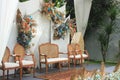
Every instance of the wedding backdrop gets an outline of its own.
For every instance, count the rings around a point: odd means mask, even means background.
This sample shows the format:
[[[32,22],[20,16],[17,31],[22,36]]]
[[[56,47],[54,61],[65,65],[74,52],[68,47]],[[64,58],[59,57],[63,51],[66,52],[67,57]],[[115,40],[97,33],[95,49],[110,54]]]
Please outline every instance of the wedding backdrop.
[[[19,8],[23,16],[24,15],[30,15],[35,20],[37,24],[36,29],[36,34],[35,36],[30,43],[34,45],[30,48],[30,51],[34,53],[36,58],[37,64],[36,68],[37,67],[39,67],[38,64],[38,45],[42,43],[49,42],[58,44],[60,48],[60,52],[66,53],[67,51],[66,44],[70,43],[69,42],[69,33],[66,35],[64,39],[54,40],[53,39],[53,31],[52,26],[53,23],[43,15],[41,13],[43,4],[43,0],[29,0],[25,2],[18,2],[18,0],[1,0],[0,3],[0,34],[4,36],[1,36],[0,39],[0,61],[1,61],[4,54],[5,47],[8,46],[10,48],[11,54],[13,54],[13,50],[15,43],[16,45],[17,39],[17,30],[16,19],[15,19],[17,11],[15,11]],[[88,18],[92,0],[74,0],[75,5],[75,9],[77,25],[77,29],[78,31],[82,31],[84,34],[87,24]],[[63,8],[62,10],[58,9],[64,13]],[[79,5],[80,4],[82,5]],[[81,14],[78,14],[79,13]],[[83,21],[85,22],[82,22]]]

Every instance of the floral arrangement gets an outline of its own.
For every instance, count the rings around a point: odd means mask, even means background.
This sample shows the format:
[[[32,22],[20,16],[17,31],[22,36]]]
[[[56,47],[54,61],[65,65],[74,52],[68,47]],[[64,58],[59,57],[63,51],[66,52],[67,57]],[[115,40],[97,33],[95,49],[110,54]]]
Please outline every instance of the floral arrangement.
[[[32,18],[32,16],[26,16],[26,14],[23,18],[22,15],[19,9],[17,11],[16,21],[17,23],[18,33],[17,42],[20,44],[26,49],[30,48],[30,43],[33,37],[34,39],[35,35],[34,33],[36,32],[34,25],[35,27],[36,25],[35,19],[34,21]]]
[[[74,33],[75,31],[76,33],[76,25],[74,21],[76,20],[70,20],[65,22],[64,14],[61,12],[57,10],[56,10],[54,2],[53,4],[52,1],[46,1],[43,5],[41,13],[47,16],[47,18],[53,22],[55,24],[53,29],[54,29],[53,39],[56,40],[56,39],[60,39],[60,38],[64,39],[65,36],[70,29],[71,37],[72,37]]]
[[[59,11],[57,11],[54,5],[54,3],[50,2],[46,2],[45,4],[44,2],[41,13],[47,16],[48,19],[51,20],[56,24],[61,24],[64,20],[64,14]]]
[[[60,26],[54,29],[53,39],[56,40],[56,39],[60,39],[60,38],[64,39],[64,38],[67,33],[69,29],[69,27],[66,23],[62,23]]]
[[[68,31],[69,31],[72,39],[73,35],[76,31],[76,25],[73,19],[69,19],[71,20],[68,20],[64,23],[63,23],[59,26],[54,29],[54,33],[53,38],[54,40],[62,38],[63,40],[64,38]]]

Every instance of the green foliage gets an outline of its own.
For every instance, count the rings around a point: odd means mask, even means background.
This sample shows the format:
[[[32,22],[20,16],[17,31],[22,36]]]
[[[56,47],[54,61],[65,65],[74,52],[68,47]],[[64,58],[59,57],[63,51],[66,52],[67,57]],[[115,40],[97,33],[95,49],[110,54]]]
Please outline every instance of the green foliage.
[[[52,0],[52,2],[56,4],[54,5],[59,8],[60,7],[64,5],[65,4],[65,0]]]
[[[90,31],[96,28],[100,27],[101,24],[107,14],[106,12],[108,11],[111,6],[111,5],[113,2],[113,0],[93,0],[92,3],[92,5],[89,18],[88,23],[88,25],[86,31],[86,35],[90,33],[88,32],[92,32]]]
[[[107,13],[106,17],[108,17],[108,23],[107,25],[105,21],[104,20],[103,25],[100,26],[103,26],[103,30],[101,31],[100,32],[98,40],[99,40],[101,47],[101,51],[104,63],[106,61],[106,57],[108,48],[109,48],[110,36],[114,31],[115,33],[116,26],[115,25],[116,17],[118,14],[117,10],[118,12],[118,8],[116,7],[116,3],[114,3],[116,2],[112,3],[108,10],[105,12]]]
[[[19,0],[19,2],[24,2],[29,0]]]
[[[75,13],[74,4],[74,0],[66,0],[67,4],[66,5],[66,17],[70,15],[71,20],[72,19],[75,18]]]

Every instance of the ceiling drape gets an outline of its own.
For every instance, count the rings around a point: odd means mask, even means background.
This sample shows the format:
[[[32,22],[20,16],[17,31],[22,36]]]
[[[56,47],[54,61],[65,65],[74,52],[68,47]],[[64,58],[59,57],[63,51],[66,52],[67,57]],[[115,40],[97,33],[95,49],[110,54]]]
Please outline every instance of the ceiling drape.
[[[76,18],[77,30],[77,31],[82,32],[83,36],[85,33],[85,32],[87,25],[90,11],[92,2],[92,0],[74,0],[75,14]]]
[[[18,0],[0,0],[0,36],[1,34],[0,39],[0,63],[4,54],[5,49],[8,41],[9,37],[13,35],[10,35],[11,29],[12,29],[13,21],[15,17],[16,9],[17,11]]]

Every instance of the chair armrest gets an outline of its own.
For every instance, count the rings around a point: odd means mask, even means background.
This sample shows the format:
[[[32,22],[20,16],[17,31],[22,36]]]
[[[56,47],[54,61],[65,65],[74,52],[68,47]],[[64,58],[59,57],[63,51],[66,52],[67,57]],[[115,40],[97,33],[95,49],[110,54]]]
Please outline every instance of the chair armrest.
[[[86,50],[84,50],[85,54],[87,54],[89,57],[88,51]]]
[[[6,62],[2,61],[1,61],[3,69],[4,67],[5,69],[5,64],[4,63]]]
[[[40,58],[42,55],[45,59],[45,62],[47,62],[47,57],[48,59],[47,55],[43,54],[40,54]]]
[[[40,54],[40,56],[42,56],[46,57],[48,56],[44,54]]]
[[[34,65],[36,65],[36,61],[33,53],[29,54],[25,54],[25,56],[31,56],[32,58],[33,63],[34,61]]]

